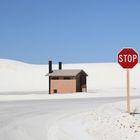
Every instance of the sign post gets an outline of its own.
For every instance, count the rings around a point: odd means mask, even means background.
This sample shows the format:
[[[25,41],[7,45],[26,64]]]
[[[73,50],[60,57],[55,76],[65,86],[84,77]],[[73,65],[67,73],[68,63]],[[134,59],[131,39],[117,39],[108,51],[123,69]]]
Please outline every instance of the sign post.
[[[128,68],[127,71],[127,112],[130,113],[130,73]]]
[[[127,90],[126,89],[127,93],[127,112],[130,113],[130,69],[132,69],[138,62],[138,53],[132,48],[125,48],[121,50],[118,55],[118,62],[125,70],[126,68],[126,76]]]

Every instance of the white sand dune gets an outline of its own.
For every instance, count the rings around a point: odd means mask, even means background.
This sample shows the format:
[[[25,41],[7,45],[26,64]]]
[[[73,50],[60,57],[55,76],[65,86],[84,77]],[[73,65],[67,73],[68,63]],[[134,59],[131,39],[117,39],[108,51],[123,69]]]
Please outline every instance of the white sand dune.
[[[0,93],[5,92],[12,92],[39,91],[48,91],[48,79],[49,78],[44,75],[48,72],[48,65],[39,65],[27,64],[22,62],[11,60],[4,59],[0,59]],[[111,88],[123,88],[126,86],[125,82],[125,78],[126,74],[125,70],[120,67],[117,63],[96,63],[92,64],[64,64],[63,67],[65,69],[83,69],[87,72],[88,76],[87,82],[88,84],[88,89],[89,91],[93,91],[98,89]],[[138,65],[132,70],[131,71],[131,87],[136,88],[140,88],[140,85],[138,81],[140,81],[140,75],[139,73],[140,69],[140,65]],[[53,65],[53,69],[57,69],[58,65]]]
[[[126,86],[126,70],[122,69],[118,64],[110,63],[78,64],[64,64],[63,69],[84,69],[88,75],[87,84],[88,82],[88,93],[74,94],[65,94],[47,95],[48,87],[48,77],[45,76],[48,71],[48,65],[33,65],[11,60],[0,59],[0,129],[0,139],[5,140],[74,140],[93,140],[91,139],[100,140],[119,140],[117,139],[126,140],[139,140],[140,134],[140,115],[132,116],[126,113],[126,103],[125,98],[126,96],[124,91]],[[140,65],[137,65],[131,72],[131,88],[133,99],[131,103],[131,111],[139,111],[140,103],[139,97],[140,89]],[[54,69],[58,68],[57,64],[52,66]],[[42,93],[46,93],[43,96]],[[51,100],[56,99],[58,100]]]

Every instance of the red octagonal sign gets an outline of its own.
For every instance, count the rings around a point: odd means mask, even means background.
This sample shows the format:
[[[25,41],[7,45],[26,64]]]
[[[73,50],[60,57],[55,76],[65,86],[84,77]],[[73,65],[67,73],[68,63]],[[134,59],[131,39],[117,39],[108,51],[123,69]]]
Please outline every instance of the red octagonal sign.
[[[118,55],[118,62],[123,68],[128,69],[132,69],[138,62],[138,53],[132,48],[125,48],[121,50]]]

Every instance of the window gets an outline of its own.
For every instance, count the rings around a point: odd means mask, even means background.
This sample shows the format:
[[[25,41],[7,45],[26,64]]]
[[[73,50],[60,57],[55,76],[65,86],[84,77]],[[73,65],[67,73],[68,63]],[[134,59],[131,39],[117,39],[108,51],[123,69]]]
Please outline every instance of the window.
[[[52,77],[52,80],[58,80],[60,78],[58,77]]]
[[[67,80],[75,79],[75,77],[65,77],[62,79]]]

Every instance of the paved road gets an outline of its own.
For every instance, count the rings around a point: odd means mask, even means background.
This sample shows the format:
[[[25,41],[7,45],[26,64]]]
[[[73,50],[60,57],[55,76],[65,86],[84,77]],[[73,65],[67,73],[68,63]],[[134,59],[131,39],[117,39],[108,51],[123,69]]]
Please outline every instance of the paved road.
[[[85,111],[88,111],[93,110],[98,107],[104,104],[121,101],[125,100],[125,98],[114,97],[112,98],[103,98],[83,99],[71,99],[63,100],[65,99],[59,100],[53,100],[33,101],[22,101],[0,102],[0,139],[3,140],[22,140],[21,136],[20,138],[21,133],[21,129],[22,127],[22,131],[26,131],[26,128],[30,129],[29,131],[28,129],[28,133],[30,133],[30,137],[23,137],[23,140],[29,140],[27,139],[34,140],[41,140],[41,139],[37,133],[41,133],[40,135],[42,136],[42,140],[45,140],[45,136],[46,132],[40,132],[40,129],[45,130],[43,129],[48,128],[51,123],[55,121],[60,117],[65,117],[69,115]],[[31,132],[31,130],[32,128],[35,131]],[[133,99],[137,98],[139,97],[133,97]]]

